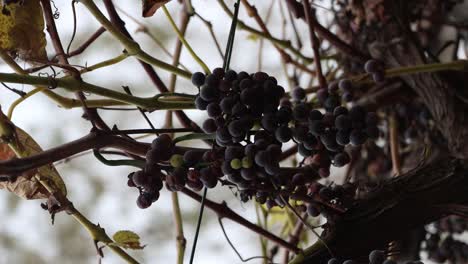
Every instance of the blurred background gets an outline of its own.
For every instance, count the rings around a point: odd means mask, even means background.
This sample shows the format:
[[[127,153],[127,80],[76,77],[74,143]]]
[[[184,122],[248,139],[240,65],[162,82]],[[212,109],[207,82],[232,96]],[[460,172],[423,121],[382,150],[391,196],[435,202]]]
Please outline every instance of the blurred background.
[[[89,154],[58,163],[57,168],[67,185],[70,199],[74,205],[94,222],[103,226],[110,235],[119,230],[132,230],[140,235],[142,244],[147,245],[144,250],[128,252],[143,263],[170,263],[176,260],[175,232],[170,193],[164,189],[159,200],[148,209],[142,210],[136,207],[137,189],[127,187],[127,175],[134,169],[123,167],[108,167],[95,160],[93,154]],[[0,263],[97,263],[98,259],[92,242],[86,231],[70,217],[63,213],[58,214],[53,226],[49,214],[40,207],[41,200],[26,201],[6,191],[0,191],[0,213],[2,220],[0,227]],[[21,105],[14,111],[13,122],[33,136],[44,150],[78,138],[88,133],[91,127],[89,123],[81,118],[82,108],[67,110],[59,107],[42,94],[36,94]],[[156,93],[156,89],[135,59],[130,58],[118,64],[82,75],[85,81],[120,91],[122,86],[129,86],[134,94],[141,96],[150,96]],[[209,210],[205,210],[197,251],[195,263],[241,263],[225,239],[218,224],[216,215]],[[151,18],[142,18],[140,2],[131,0],[113,1],[123,10],[143,23],[169,51],[173,52],[177,38],[161,9]],[[210,68],[222,66],[222,61],[205,25],[194,16],[189,24],[186,36],[189,43]],[[232,69],[253,72],[258,69],[259,39],[242,30],[237,30],[231,65]],[[104,34],[82,54],[71,59],[72,64],[91,65],[121,54],[124,47],[108,33]],[[198,13],[213,24],[213,29],[223,50],[227,41],[231,20],[214,0],[194,0],[193,5]],[[260,254],[259,236],[225,219],[225,227],[231,240],[244,258]],[[184,222],[184,230],[187,241],[186,262],[189,258],[200,204],[183,195],[179,195]],[[144,120],[136,111],[99,111],[109,125],[117,124],[120,129],[148,128]],[[227,187],[209,191],[208,197],[215,201],[225,200],[231,208],[252,222],[256,221],[253,203],[242,204]],[[77,32],[71,50],[77,47],[99,28],[99,24],[81,4],[76,4]],[[64,46],[68,46],[73,30],[73,21],[71,1],[54,1],[60,15],[56,22]],[[122,18],[127,22],[128,29],[143,49],[155,57],[171,63],[171,59],[146,34],[134,32],[140,26],[121,13]],[[264,42],[262,71],[275,76],[281,84],[287,87],[280,61],[279,55],[270,43]],[[268,26],[274,36],[281,37],[281,20],[279,15],[279,1],[275,1]],[[18,96],[3,88],[0,92],[0,104],[4,112]],[[177,91],[194,94],[198,91],[190,82],[179,78],[176,87]],[[192,71],[202,70],[184,49],[180,61]],[[175,0],[166,5],[178,24],[182,6]],[[264,19],[271,1],[252,1]],[[162,110],[150,114],[151,121],[157,126],[162,126],[165,114]],[[105,249],[103,263],[123,263],[113,253]],[[255,21],[247,16],[242,7],[239,18],[256,29]],[[194,111],[186,111],[195,122],[203,121],[205,116]],[[32,90],[31,86],[14,84],[10,86],[26,92]],[[160,76],[167,84],[170,76],[167,72],[155,69]],[[300,34],[309,34],[303,22],[298,22]],[[48,38],[47,52],[50,59],[55,54]],[[7,65],[0,64],[0,72],[13,72]],[[319,17],[326,18],[325,10],[319,10]],[[226,0],[231,9],[235,1]],[[96,1],[101,9],[105,13],[103,5]],[[73,96],[56,89],[62,95]],[[261,263],[261,260],[254,260],[249,263]],[[176,127],[180,126],[174,117]],[[306,54],[311,55],[307,49]]]
[[[120,230],[131,230],[140,235],[142,244],[146,245],[144,250],[128,252],[142,263],[174,263],[176,259],[176,236],[170,192],[163,189],[160,199],[149,208],[141,211],[136,205],[137,189],[127,187],[127,176],[134,168],[104,166],[90,153],[55,164],[68,187],[68,197],[80,211],[95,223],[99,223],[111,235]],[[53,226],[49,214],[40,207],[41,200],[26,201],[6,191],[0,191],[0,214],[2,221],[0,228],[0,263],[98,263],[98,258],[92,241],[87,232],[70,217],[63,213],[58,214]],[[74,140],[87,134],[91,128],[90,123],[81,118],[82,108],[67,110],[60,107],[43,95],[38,93],[17,107],[13,116],[13,122],[33,136],[44,150]],[[150,18],[141,18],[141,1],[121,0],[114,2],[119,8],[132,17],[138,19],[138,24],[122,12],[120,13],[133,37],[147,53],[168,63],[173,61],[148,35],[137,31],[142,23],[172,54],[177,38],[162,9]],[[231,66],[234,70],[252,72],[259,70],[259,58],[261,58],[261,70],[276,77],[281,85],[289,89],[279,54],[269,42],[264,43],[260,54],[260,39],[243,30],[237,29]],[[118,64],[84,74],[83,79],[88,82],[118,91],[123,91],[122,86],[128,86],[136,96],[153,96],[158,92],[135,58],[128,58]],[[242,263],[223,236],[215,214],[207,208],[204,215],[194,263]],[[206,26],[200,19],[193,17],[187,29],[186,38],[200,58],[212,69],[222,66],[222,60]],[[124,47],[108,33],[104,34],[83,53],[69,60],[74,65],[89,66],[120,55]],[[215,0],[191,0],[196,12],[212,23],[213,30],[224,52],[228,36],[231,20]],[[260,239],[252,232],[225,219],[224,224],[229,237],[243,258],[260,255]],[[280,3],[284,5],[284,1],[269,1],[251,0],[264,20],[272,3],[272,14],[268,22],[268,28],[274,37],[293,40],[293,34],[290,27],[283,33]],[[182,194],[179,196],[184,224],[184,231],[187,242],[185,261],[189,260],[200,204]],[[226,201],[230,208],[252,222],[257,221],[253,202],[242,204],[230,189],[223,187],[208,191],[208,198],[216,202]],[[115,124],[121,129],[148,128],[147,122],[135,111],[109,111],[99,110],[100,114],[110,126]],[[97,22],[81,4],[76,4],[77,19],[76,34],[71,50],[77,47],[92,35],[100,26]],[[74,27],[71,1],[55,1],[56,13],[60,14],[56,22],[64,47],[70,42]],[[296,26],[304,44],[303,54],[312,57],[307,29],[303,21],[297,21]],[[322,7],[317,7],[317,17],[326,26],[332,15],[328,9],[332,0],[317,1]],[[0,89],[0,104],[4,112],[18,96],[5,89]],[[195,94],[199,91],[188,80],[178,78],[175,91]],[[183,48],[180,61],[192,72],[203,70]],[[184,7],[178,1],[174,0],[166,4],[177,24]],[[156,111],[148,115],[157,128],[164,124],[165,111]],[[124,263],[121,259],[105,248],[102,263]],[[246,14],[245,9],[240,7],[239,19],[254,28],[258,28],[256,22]],[[186,113],[199,125],[207,117],[192,109]],[[169,83],[170,73],[157,69],[157,73],[165,83]],[[27,92],[33,87],[25,85],[9,85],[14,88]],[[47,55],[52,58],[55,54],[48,37]],[[341,170],[332,170],[331,180],[340,179]],[[13,72],[8,66],[0,63],[0,72]],[[281,226],[272,222],[272,231],[278,232]],[[309,79],[299,79],[303,86],[310,85]],[[234,0],[224,0],[232,10]],[[315,238],[309,234],[308,244],[314,243]],[[104,13],[105,9],[99,1],[95,1]],[[248,263],[263,263],[263,260],[253,260]],[[175,117],[173,126],[181,127]],[[140,140],[149,142],[154,138],[148,137]],[[56,89],[59,94],[73,96]],[[41,72],[51,74],[47,69]]]

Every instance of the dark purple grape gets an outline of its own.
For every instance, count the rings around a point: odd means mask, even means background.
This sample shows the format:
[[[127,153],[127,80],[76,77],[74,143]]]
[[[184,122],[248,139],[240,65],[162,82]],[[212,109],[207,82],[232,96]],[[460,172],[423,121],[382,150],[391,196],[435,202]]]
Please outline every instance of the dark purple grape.
[[[216,86],[210,86],[205,84],[205,85],[202,86],[200,92],[200,97],[204,100],[208,102],[210,102],[214,101],[219,98],[219,91]],[[208,78],[210,76],[209,74]]]
[[[336,144],[336,133],[333,131],[327,131],[319,137],[322,143],[326,146],[334,146],[332,145]]]
[[[139,171],[134,172],[132,176],[132,180],[135,185],[139,187],[145,185],[148,181],[149,177],[148,176],[144,171],[141,170]]]
[[[233,70],[229,70],[225,73],[224,78],[225,80],[229,82],[230,82],[234,81],[237,77],[237,73]]]
[[[212,73],[214,75],[219,79],[222,79],[224,77],[225,73],[224,69],[219,67],[217,68],[215,68]]]
[[[367,73],[371,73],[371,74],[379,71],[381,67],[379,61],[378,61],[374,59],[370,59],[365,63],[364,68]]]
[[[277,126],[278,125],[276,116],[272,114],[268,114],[264,115],[261,121],[262,127],[266,130],[271,132],[275,131],[275,130]]]
[[[333,112],[333,111],[340,103],[338,99],[334,96],[330,96],[325,100],[324,105],[324,106],[328,113],[329,112]]]
[[[397,262],[393,260],[389,259],[386,260],[382,263],[385,264],[397,264]]]
[[[230,114],[232,113],[232,109],[235,104],[236,103],[235,98],[231,97],[226,97],[222,99],[220,103],[220,107],[223,113]]]
[[[349,144],[350,140],[350,136],[349,138],[350,133],[346,130],[341,130],[336,133],[336,141],[339,145],[344,146],[348,144]]]
[[[352,122],[351,124],[351,119],[346,115],[339,115],[335,120],[335,127],[339,130],[348,130],[351,128]]]
[[[200,170],[200,179],[203,184],[208,188],[214,188],[217,184],[218,180],[216,176],[216,175],[213,174],[212,171],[209,167],[206,167]]]
[[[270,156],[270,160],[278,160],[278,159],[282,152],[280,146],[275,144],[271,144],[273,145],[269,145],[266,150]]]
[[[222,173],[225,175],[227,175],[235,173],[235,172],[234,168],[233,170],[230,164],[230,160],[228,161],[224,161],[221,166]]]
[[[191,80],[192,84],[198,87],[199,87],[203,85],[205,81],[205,74],[200,72],[196,72],[192,74]]]
[[[318,110],[314,109],[313,111],[312,109],[309,113],[308,119],[309,121],[320,120],[323,118],[323,114]]]
[[[278,83],[278,82],[276,78],[272,76],[270,76],[266,79],[269,81],[275,84],[276,86]]]
[[[306,139],[302,142],[305,148],[309,149],[307,150],[312,150],[316,148],[318,143],[318,141],[316,137],[310,134],[308,134]]]
[[[357,105],[353,107],[349,110],[349,115],[352,121],[364,121],[367,113],[364,107]]]
[[[293,177],[291,183],[296,186],[301,186],[305,184],[305,177],[303,173],[296,173]]]
[[[243,156],[244,152],[242,148],[243,147],[235,146],[230,146],[226,148],[224,154],[224,159],[228,161],[232,160],[233,159],[241,159]]]
[[[318,205],[314,203],[309,203],[307,206],[307,211],[308,215],[312,217],[316,217],[320,215],[320,209]]]
[[[340,90],[344,91],[342,92],[349,91],[352,89],[352,82],[348,79],[343,79],[341,80],[340,80],[338,85]]]
[[[367,135],[363,131],[354,129],[354,130],[351,131],[350,136],[350,140],[351,144],[355,145],[356,146],[364,144],[367,139]]]
[[[266,149],[270,142],[268,141],[270,140],[262,139],[258,139],[260,140],[256,140],[254,144],[255,144],[255,145],[258,149],[262,150]]]
[[[265,171],[270,175],[275,176],[273,175],[278,175],[281,171],[281,170],[278,163],[274,163],[270,162],[265,165]]]
[[[260,151],[256,153],[254,160],[257,165],[261,167],[264,167],[269,161],[268,152],[264,151]]]
[[[374,251],[370,252],[369,257],[370,264],[382,264],[385,259],[385,255],[384,251],[378,250],[372,250]]]
[[[320,189],[319,194],[319,195],[322,200],[329,200],[333,198],[334,196],[334,194],[331,188],[328,187],[324,187]]]
[[[379,71],[374,73],[373,72],[372,77],[375,83],[381,83],[385,81],[385,72],[383,71]]]
[[[328,260],[327,264],[340,264],[340,261],[338,259],[334,258],[331,258],[333,259]]]
[[[313,135],[318,136],[322,135],[325,131],[325,126],[323,122],[318,120],[313,120],[315,121],[310,122],[309,127],[310,131]]]
[[[241,90],[242,90],[253,87],[254,83],[251,79],[244,79],[240,82],[240,86],[239,84]]]
[[[217,117],[221,115],[222,113],[222,111],[219,104],[214,102],[213,102],[209,104],[208,104],[207,108],[207,112],[210,117]]]
[[[293,99],[294,100],[299,101],[303,100],[306,97],[306,93],[304,89],[300,87],[295,87],[291,92],[291,96]]]
[[[298,147],[298,152],[301,156],[306,157],[310,156],[314,153],[312,151],[306,148],[303,144],[299,144]]]
[[[277,140],[284,143],[288,142],[291,138],[292,136],[292,132],[290,128],[286,125],[285,125],[278,127],[275,132],[275,136]]]
[[[245,105],[239,102],[238,102],[233,106],[232,111],[232,115],[237,116],[241,116],[247,113],[247,109]]]
[[[243,71],[242,71],[238,73],[237,76],[237,80],[242,81],[243,79],[250,78],[250,76],[247,72]]]
[[[240,99],[242,103],[248,106],[252,105],[256,103],[257,103],[259,98],[257,98],[255,89],[252,87],[248,87],[243,90],[242,91],[240,95]],[[247,81],[249,79],[247,79],[243,81]]]
[[[342,100],[346,102],[351,102],[354,98],[353,94],[352,93],[352,92],[347,91],[343,93],[342,96]]]
[[[333,165],[336,167],[342,167],[349,163],[350,162],[350,158],[348,154],[346,152],[342,152],[335,155],[333,159]]]
[[[288,123],[292,118],[292,112],[291,108],[287,107],[282,107],[276,112],[276,116],[279,123]]]
[[[135,183],[133,182],[133,178],[134,172],[131,172],[128,176],[127,185],[130,187],[136,187]]]
[[[333,115],[336,117],[340,116],[341,115],[346,115],[348,114],[348,110],[347,108],[342,106],[340,106],[336,107],[333,111]]]
[[[307,121],[309,113],[310,110],[308,105],[305,103],[300,103],[296,105],[293,110],[293,115],[296,120],[301,121]]]
[[[219,77],[213,74],[208,74],[205,79],[205,85],[207,85],[216,89],[216,87],[217,87],[220,80],[220,78],[217,78]]]
[[[220,80],[218,86],[218,88],[221,92],[226,93],[230,91],[231,89],[231,83],[227,82],[229,81],[224,80]]]
[[[186,165],[190,167],[201,161],[202,157],[203,156],[201,151],[191,150],[185,152],[183,158],[185,165]]]
[[[253,79],[257,81],[264,81],[268,79],[269,75],[267,73],[263,72],[257,72],[253,75]]]
[[[333,81],[329,83],[328,86],[328,92],[331,94],[335,94],[338,90],[338,83],[337,81]]]
[[[257,178],[255,177],[257,176],[255,170],[250,168],[251,169],[242,168],[241,170],[241,174],[242,178],[248,181],[251,181]]]
[[[158,191],[154,191],[156,192],[151,192],[149,193],[151,198],[152,203],[156,202],[159,198],[160,196],[160,192]]]
[[[246,130],[244,127],[244,124],[239,120],[235,120],[230,123],[229,122],[228,129],[230,134],[234,137],[241,137],[245,136]]]
[[[318,172],[320,177],[325,178],[327,178],[330,174],[330,169],[326,167],[321,167],[323,168],[319,168]]]
[[[319,102],[321,103],[326,102],[324,101],[328,98],[329,94],[327,89],[322,88],[317,91],[316,96]]]
[[[288,99],[290,98],[281,98],[280,102],[280,106],[282,107],[286,107],[291,108],[292,106],[292,102]]]
[[[150,194],[144,192],[140,194],[137,199],[137,206],[141,209],[145,209],[151,206],[152,202],[152,198]]]
[[[293,131],[293,135],[294,139],[298,142],[302,142],[307,139],[308,135],[308,133],[309,129],[307,127],[302,125],[299,125],[295,127]]]
[[[220,140],[222,142],[227,142],[231,141],[231,136],[227,128],[225,127],[219,127],[216,132],[216,138]]]
[[[257,150],[257,146],[254,144],[249,144],[245,146],[244,151],[245,156],[251,157],[255,157],[254,156]]]
[[[202,110],[206,110],[208,103],[207,101],[203,100],[200,96],[196,96],[195,101],[195,105],[197,109]]]
[[[344,264],[359,264],[355,261],[351,260],[347,260],[342,263]]]
[[[217,129],[217,125],[215,120],[211,118],[205,120],[202,125],[203,130],[207,133],[215,133]]]

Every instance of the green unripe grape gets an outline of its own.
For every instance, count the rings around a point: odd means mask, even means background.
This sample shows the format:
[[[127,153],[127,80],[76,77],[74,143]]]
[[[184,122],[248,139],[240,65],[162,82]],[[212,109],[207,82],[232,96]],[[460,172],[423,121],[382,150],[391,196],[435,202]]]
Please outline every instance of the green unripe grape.
[[[242,168],[251,168],[253,165],[252,159],[248,157],[244,157],[243,159],[242,157]]]
[[[170,161],[171,166],[175,168],[182,167],[184,165],[183,156],[178,154],[173,154],[175,155],[172,155],[169,161]]]
[[[231,160],[230,164],[233,169],[237,170],[241,168],[242,166],[242,162],[241,160],[236,158],[236,159]]]

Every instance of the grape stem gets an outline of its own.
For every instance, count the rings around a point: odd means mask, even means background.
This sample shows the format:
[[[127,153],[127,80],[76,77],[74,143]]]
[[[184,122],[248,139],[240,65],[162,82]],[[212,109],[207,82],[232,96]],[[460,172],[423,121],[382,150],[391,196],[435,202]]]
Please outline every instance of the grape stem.
[[[176,33],[179,39],[184,45],[189,53],[198,64],[202,67],[206,74],[212,73],[211,72],[209,68],[203,61],[194,51],[181,32],[178,28],[169,12],[166,7],[167,6],[163,5],[162,8],[173,29]]]
[[[173,96],[170,94],[160,94],[156,96],[143,98],[129,95],[82,81],[70,76],[59,78],[53,78],[25,75],[21,75],[9,73],[0,73],[0,81],[4,82],[34,85],[52,87],[60,87],[68,91],[73,92],[81,91],[82,92],[87,92],[113,99],[120,102],[129,104],[144,108],[144,109],[159,110],[163,109],[170,110],[191,109],[195,108],[193,101],[178,101],[158,100],[158,97],[163,97]],[[188,98],[191,98],[191,95],[184,95]]]

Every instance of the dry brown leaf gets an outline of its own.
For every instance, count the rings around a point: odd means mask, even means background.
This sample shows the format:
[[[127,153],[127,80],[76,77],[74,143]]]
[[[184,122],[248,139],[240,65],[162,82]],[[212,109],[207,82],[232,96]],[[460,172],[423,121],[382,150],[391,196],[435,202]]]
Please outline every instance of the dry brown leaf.
[[[156,11],[162,6],[170,1],[171,0],[143,0],[142,3],[143,4],[142,11],[142,16],[145,17],[149,17],[153,16]]]
[[[46,189],[39,181],[43,181],[47,183],[48,187],[53,191],[61,192],[65,197],[67,193],[65,184],[55,167],[51,164],[47,164],[37,169],[28,171],[18,176],[14,182],[4,181],[6,182],[0,182],[0,188],[3,188],[25,199],[41,199],[49,197],[50,193]],[[3,142],[0,143],[0,160],[7,160],[18,157],[27,157],[39,153],[43,151],[37,143],[31,136],[21,129],[15,126],[0,112],[0,121],[3,125],[7,122],[15,128],[14,139]]]

